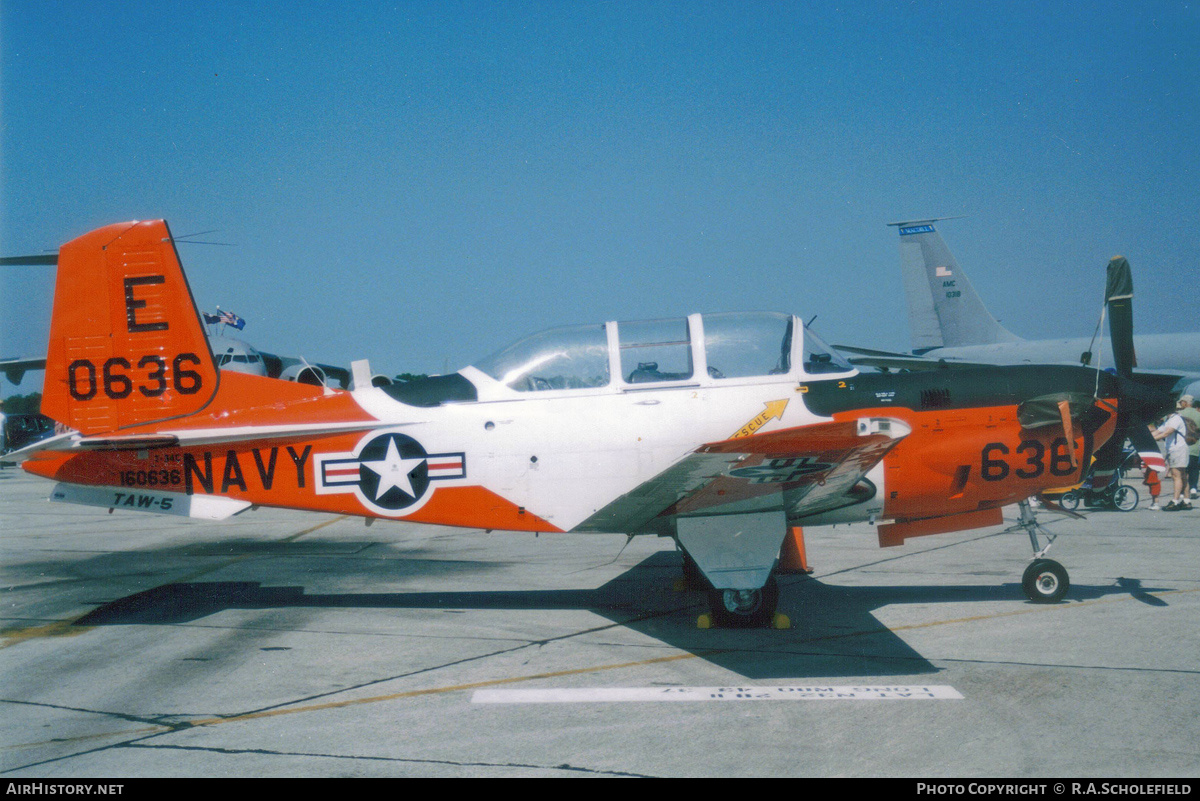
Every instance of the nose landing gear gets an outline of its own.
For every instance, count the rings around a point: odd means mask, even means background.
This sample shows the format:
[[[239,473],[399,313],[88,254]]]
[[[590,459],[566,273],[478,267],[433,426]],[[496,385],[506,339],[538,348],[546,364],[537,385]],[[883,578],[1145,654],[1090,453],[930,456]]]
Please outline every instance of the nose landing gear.
[[[1020,501],[1019,506],[1020,512],[1017,527],[1022,528],[1028,533],[1034,553],[1033,561],[1025,570],[1022,579],[1022,587],[1029,600],[1035,603],[1056,603],[1064,598],[1070,586],[1068,574],[1065,568],[1058,562],[1044,557],[1056,538],[1041,528],[1028,501]],[[1039,548],[1038,531],[1046,535],[1047,545],[1043,548]]]

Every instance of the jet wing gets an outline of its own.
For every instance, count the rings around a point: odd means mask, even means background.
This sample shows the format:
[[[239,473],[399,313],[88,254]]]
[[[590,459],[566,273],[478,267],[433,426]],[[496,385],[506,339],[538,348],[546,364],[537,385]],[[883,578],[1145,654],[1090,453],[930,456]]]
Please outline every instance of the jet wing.
[[[267,367],[267,375],[272,378],[280,378],[295,380],[295,376],[289,376],[288,373],[294,371],[298,368],[316,368],[319,373],[323,375],[327,386],[330,379],[336,382],[341,389],[349,389],[351,382],[351,373],[349,369],[342,367],[320,363],[310,362],[302,358],[287,356],[281,356],[263,351],[259,351]],[[310,380],[303,383],[315,383]]]
[[[636,533],[660,529],[665,519],[675,516],[705,516],[783,510],[791,520],[858,502],[856,485],[912,428],[893,418],[861,418],[857,420],[821,423],[705,444],[658,475],[607,505],[579,526],[576,530]]]
[[[0,359],[0,370],[8,381],[15,385],[19,385],[25,373],[30,370],[44,370],[47,362],[44,358],[36,359]]]
[[[994,366],[992,363],[974,362],[943,358],[933,358],[919,355],[898,353],[835,344],[834,348],[847,354],[846,358],[852,365],[880,368],[904,370],[929,370],[951,368],[970,368]]]
[[[897,357],[883,357],[861,356],[846,359],[852,364],[861,367],[869,367],[884,368],[896,370],[920,370],[925,371],[943,369],[960,369],[985,367],[994,365],[982,362],[970,362],[953,360],[941,358],[937,359],[917,356]]]

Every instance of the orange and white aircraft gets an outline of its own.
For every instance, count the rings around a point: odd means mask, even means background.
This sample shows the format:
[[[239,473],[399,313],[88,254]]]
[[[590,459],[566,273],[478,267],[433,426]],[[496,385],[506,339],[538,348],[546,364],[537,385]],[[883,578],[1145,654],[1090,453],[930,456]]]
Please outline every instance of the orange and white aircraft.
[[[42,412],[72,430],[7,456],[33,474],[56,480],[51,500],[217,519],[261,505],[483,529],[648,534],[675,538],[691,576],[702,578],[717,624],[765,624],[773,619],[779,593],[773,577],[785,539],[793,527],[877,520],[880,545],[900,545],[906,538],[1001,524],[1001,507],[1018,502],[1036,555],[1023,581],[1032,600],[1057,600],[1067,591],[1067,572],[1039,548],[1038,529],[1026,501],[1046,489],[1076,483],[1101,444],[1139,428],[1138,419],[1170,399],[1144,396],[1124,378],[1073,366],[1017,366],[894,374],[859,374],[794,316],[775,313],[695,314],[686,318],[560,328],[532,335],[454,374],[346,392],[222,370],[216,365],[165,221],[112,224],[67,243],[60,250]]]

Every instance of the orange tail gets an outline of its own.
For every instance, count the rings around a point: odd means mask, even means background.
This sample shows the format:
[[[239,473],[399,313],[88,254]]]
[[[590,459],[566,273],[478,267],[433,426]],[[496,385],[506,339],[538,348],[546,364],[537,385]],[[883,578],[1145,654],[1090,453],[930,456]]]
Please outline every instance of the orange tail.
[[[216,395],[219,379],[205,333],[165,221],[119,223],[93,231],[60,248],[42,408],[44,414],[85,434],[98,434],[193,414],[205,407]]]

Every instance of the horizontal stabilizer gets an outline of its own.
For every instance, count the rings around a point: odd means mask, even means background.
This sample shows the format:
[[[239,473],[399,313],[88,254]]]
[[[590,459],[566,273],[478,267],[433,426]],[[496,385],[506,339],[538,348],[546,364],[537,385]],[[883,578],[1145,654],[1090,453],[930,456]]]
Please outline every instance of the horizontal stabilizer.
[[[163,431],[144,435],[114,435],[82,436],[74,431],[36,442],[17,451],[4,455],[0,461],[16,463],[37,458],[38,453],[109,450],[117,451],[144,450],[165,447],[203,446],[272,439],[330,435],[370,430],[376,425],[375,421],[353,421],[349,422],[322,422],[303,424],[243,426],[226,428],[184,429]]]
[[[249,508],[251,502],[220,496],[197,495],[118,487],[89,486],[60,482],[55,485],[50,496],[51,501],[123,510],[160,513],[209,520],[224,520]]]

